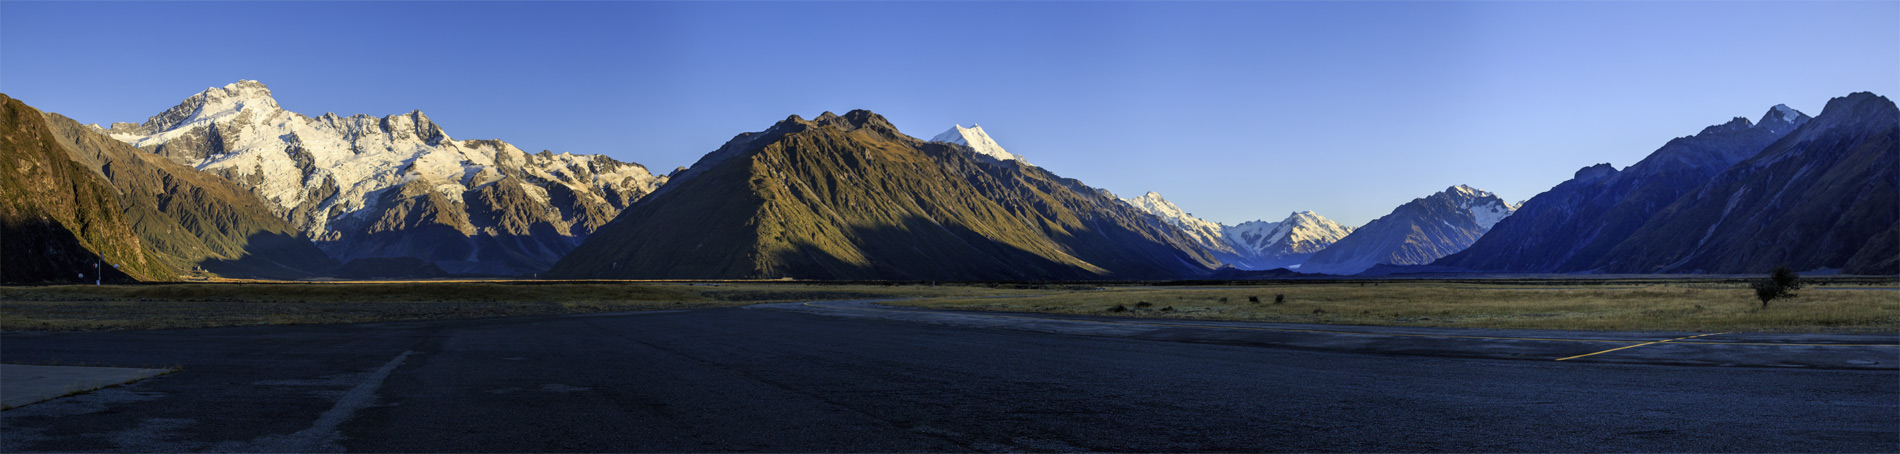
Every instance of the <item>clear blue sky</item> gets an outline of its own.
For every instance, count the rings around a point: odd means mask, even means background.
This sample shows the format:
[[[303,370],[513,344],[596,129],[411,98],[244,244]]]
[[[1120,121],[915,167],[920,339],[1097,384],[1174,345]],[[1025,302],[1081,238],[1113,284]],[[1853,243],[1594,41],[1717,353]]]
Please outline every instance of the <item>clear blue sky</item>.
[[[460,3],[33,3],[0,1],[0,92],[85,122],[140,121],[207,87],[247,79],[262,80],[293,112],[385,115],[423,109],[455,138],[499,138],[525,149],[605,154],[662,171],[688,164],[740,132],[759,130],[784,117],[863,108],[882,113],[910,135],[928,138],[957,123],[980,123],[1007,149],[1062,175],[1130,197],[1154,189],[1200,217],[1231,224],[1306,209],[1357,226],[1403,203],[1458,183],[1491,190],[1514,202],[1542,192],[1590,163],[1629,165],[1667,141],[1739,115],[1754,119],[1779,102],[1815,115],[1828,99],[1855,91],[1900,95],[1900,2],[1036,3]]]

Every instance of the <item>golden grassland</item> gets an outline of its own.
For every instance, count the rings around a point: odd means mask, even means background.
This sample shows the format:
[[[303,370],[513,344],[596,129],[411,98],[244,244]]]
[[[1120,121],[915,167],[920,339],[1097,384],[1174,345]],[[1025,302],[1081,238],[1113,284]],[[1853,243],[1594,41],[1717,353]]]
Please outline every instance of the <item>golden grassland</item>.
[[[1014,284],[795,283],[791,282],[519,281],[246,282],[111,286],[0,287],[0,331],[122,330],[423,320],[722,307],[772,302],[885,298],[886,304],[944,309],[1078,314],[1152,318],[1261,321],[1307,323],[1494,328],[1659,331],[1900,332],[1900,282],[1889,280],[1814,281],[1794,299],[1775,300],[1764,310],[1742,280],[1645,278],[1613,280],[1275,281],[1201,287],[1148,285],[1140,283],[1064,285]]]
[[[1774,300],[1764,309],[1744,283],[1691,281],[1590,282],[1583,286],[1564,282],[1489,284],[1452,281],[1424,282],[1389,281],[1206,288],[1116,287],[1015,298],[926,298],[889,302],[884,304],[959,310],[1033,312],[1155,318],[1373,325],[1582,330],[1670,331],[1877,332],[1900,332],[1900,293],[1894,284],[1824,284],[1801,290],[1796,298]]]
[[[850,285],[778,283],[716,283],[483,281],[415,281],[401,282],[269,283],[256,281],[240,283],[202,283],[113,286],[0,287],[0,331],[126,330],[454,319],[507,316],[614,312],[736,306],[759,303],[822,300],[984,296],[1024,294],[1025,290],[995,289],[984,286]]]

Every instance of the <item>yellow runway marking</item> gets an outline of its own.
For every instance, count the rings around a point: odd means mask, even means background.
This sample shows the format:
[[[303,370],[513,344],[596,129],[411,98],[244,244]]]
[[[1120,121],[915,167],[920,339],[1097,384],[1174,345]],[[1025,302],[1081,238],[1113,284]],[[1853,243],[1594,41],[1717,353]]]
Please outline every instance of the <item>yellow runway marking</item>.
[[[1781,343],[1717,342],[1675,342],[1680,340],[1725,333],[1713,333],[1659,341],[1595,339],[1538,338],[1483,336],[1441,335],[1397,333],[1376,333],[1345,331],[1283,328],[1270,328],[1191,324],[1187,323],[1157,323],[1017,316],[993,314],[980,314],[984,316],[1033,320],[1172,327],[1285,332],[1296,332],[1377,336],[1503,340],[1514,340],[1637,344],[1580,356],[1587,356],[1622,349],[1663,342],[1670,342],[1683,344],[1720,345],[1810,346],[1847,347],[1900,347],[1900,344],[1815,344]],[[867,309],[863,308],[847,308],[819,305],[809,302],[801,304],[809,307],[839,309]],[[930,310],[919,310],[923,312],[946,312]],[[892,310],[869,308],[869,310]]]
[[[1642,346],[1669,342],[1678,340],[1689,339],[1727,333],[1710,333],[1673,339],[1662,340],[1621,347],[1597,352],[1556,359],[1556,361],[1561,361],[1589,356]]]

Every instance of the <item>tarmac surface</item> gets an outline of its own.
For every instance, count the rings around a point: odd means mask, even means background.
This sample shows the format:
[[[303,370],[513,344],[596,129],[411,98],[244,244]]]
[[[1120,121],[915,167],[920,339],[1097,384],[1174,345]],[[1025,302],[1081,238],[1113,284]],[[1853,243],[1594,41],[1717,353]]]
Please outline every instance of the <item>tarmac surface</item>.
[[[1691,333],[1597,333],[1192,322],[897,309],[864,302],[823,302],[680,311],[391,323],[83,333],[0,333],[0,356],[10,362],[183,367],[176,373],[0,412],[0,452],[61,451],[421,452],[656,451],[1818,451],[1900,452],[1900,339],[1893,335],[1787,335]]]
[[[122,384],[166,373],[168,369],[155,369],[37,365],[0,364],[0,408],[11,408],[60,397],[70,392],[78,392]]]

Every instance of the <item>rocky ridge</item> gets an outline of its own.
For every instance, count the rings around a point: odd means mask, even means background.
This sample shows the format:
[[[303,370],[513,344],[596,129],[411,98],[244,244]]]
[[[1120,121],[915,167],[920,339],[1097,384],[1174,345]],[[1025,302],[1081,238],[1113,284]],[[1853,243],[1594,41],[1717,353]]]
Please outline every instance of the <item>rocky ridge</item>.
[[[1205,275],[1217,262],[1179,230],[1116,199],[1108,193],[1035,167],[997,160],[959,143],[922,141],[902,133],[877,114],[857,109],[841,116],[827,112],[810,121],[794,115],[759,132],[741,134],[704,157],[656,193],[636,203],[549,271],[555,276],[574,278],[759,278],[949,280],[1150,279]]]
[[[264,84],[248,80],[205,90],[139,124],[117,123],[105,131],[115,138],[174,161],[234,181],[262,198],[270,207],[337,260],[415,256],[455,273],[518,275],[543,270],[632,203],[667,181],[639,165],[596,155],[528,153],[500,140],[455,140],[420,111],[381,117],[327,114],[311,117],[282,109]]]
[[[1461,185],[1401,205],[1389,214],[1358,228],[1332,245],[1312,255],[1299,268],[1299,272],[1347,275],[1362,272],[1376,265],[1422,265],[1464,249],[1483,236],[1498,222],[1513,215],[1516,208],[1489,192]]]

